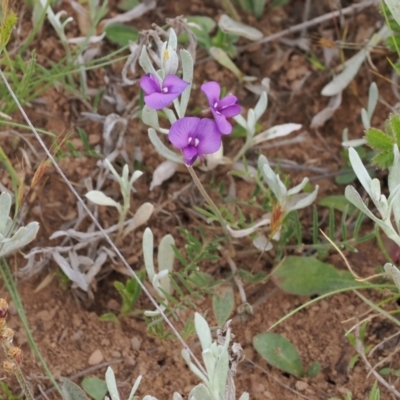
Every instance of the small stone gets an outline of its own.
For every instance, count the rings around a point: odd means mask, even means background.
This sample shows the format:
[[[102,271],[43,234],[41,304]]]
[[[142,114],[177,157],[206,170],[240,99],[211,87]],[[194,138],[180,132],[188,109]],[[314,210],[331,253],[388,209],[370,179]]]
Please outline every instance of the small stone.
[[[116,311],[120,310],[120,305],[117,300],[113,299],[110,299],[107,303],[107,307],[109,310]]]
[[[36,314],[37,318],[41,319],[43,322],[47,322],[51,320],[52,318],[52,316],[50,312],[46,310],[41,310],[43,311],[40,311]]]
[[[104,359],[104,357],[102,353],[99,349],[96,349],[90,356],[88,360],[88,364],[91,365],[96,365],[101,363]]]
[[[133,357],[129,356],[127,356],[126,358],[125,356],[125,361],[126,365],[128,365],[132,367],[136,366],[137,362],[136,361]]]
[[[111,354],[112,357],[115,358],[121,358],[121,353],[118,351],[112,351]]]
[[[142,342],[139,338],[135,336],[131,340],[131,345],[133,350],[139,350],[141,346]]]
[[[295,384],[296,389],[301,392],[305,391],[308,387],[309,386],[307,382],[301,381],[297,381]]]
[[[100,143],[101,139],[101,135],[96,133],[93,133],[89,135],[89,143],[90,145],[94,145]]]
[[[261,393],[265,392],[266,389],[264,385],[260,383],[253,383],[253,387],[254,393]]]

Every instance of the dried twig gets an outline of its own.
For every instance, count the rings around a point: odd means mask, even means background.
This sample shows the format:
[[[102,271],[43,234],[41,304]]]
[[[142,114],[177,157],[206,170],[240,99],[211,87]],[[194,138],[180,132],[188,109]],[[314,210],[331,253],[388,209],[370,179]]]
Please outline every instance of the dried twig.
[[[370,6],[379,4],[378,0],[366,0],[360,3],[354,4],[346,8],[325,14],[321,16],[315,18],[309,21],[306,21],[282,31],[276,33],[240,47],[237,49],[239,53],[257,44],[264,44],[275,40],[285,36],[289,34],[301,31],[310,27],[332,19],[341,16],[349,15],[354,13],[359,12],[366,8]]]
[[[398,391],[391,385],[377,372],[375,370],[369,362],[367,358],[364,350],[364,346],[361,339],[360,338],[360,329],[358,324],[356,327],[355,334],[356,344],[355,348],[357,352],[365,364],[369,373],[372,373],[376,380],[378,381],[385,387],[395,396],[400,399],[400,392]]]

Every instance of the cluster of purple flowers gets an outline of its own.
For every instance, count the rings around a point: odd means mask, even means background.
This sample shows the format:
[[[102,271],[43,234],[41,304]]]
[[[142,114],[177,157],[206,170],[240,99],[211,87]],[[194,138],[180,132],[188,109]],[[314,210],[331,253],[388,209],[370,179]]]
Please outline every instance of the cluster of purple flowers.
[[[232,125],[227,119],[240,114],[241,110],[236,96],[228,95],[220,99],[221,88],[217,82],[211,81],[202,85],[201,89],[207,97],[210,109],[214,119],[193,117],[183,117],[172,124],[168,135],[171,143],[178,149],[182,151],[185,164],[189,166],[193,164],[198,157],[203,160],[203,155],[215,153],[220,148],[222,141],[222,135],[226,135],[232,133]],[[155,74],[147,74],[141,78],[140,85],[145,94],[144,101],[148,107],[157,110],[161,109],[167,106],[174,100],[179,97],[189,84],[178,77],[174,75],[167,75],[162,82]]]

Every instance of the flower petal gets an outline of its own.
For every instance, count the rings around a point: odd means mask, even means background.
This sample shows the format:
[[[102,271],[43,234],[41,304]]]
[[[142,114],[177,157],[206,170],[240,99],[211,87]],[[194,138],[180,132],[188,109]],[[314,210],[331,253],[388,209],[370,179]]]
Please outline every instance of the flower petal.
[[[231,105],[219,110],[226,118],[230,118],[239,115],[241,112],[241,106],[237,105],[239,104],[233,104],[235,105]]]
[[[199,153],[198,148],[197,148],[193,146],[188,146],[184,148],[183,147],[182,151],[184,159],[185,164],[190,166],[191,165],[193,164],[199,155]]]
[[[200,118],[194,117],[184,117],[174,122],[171,127],[168,136],[171,143],[178,149],[182,149],[188,146],[188,140],[190,136],[194,136],[196,129],[200,122]]]
[[[215,152],[220,148],[222,141],[220,133],[217,127],[215,122],[210,119],[204,118],[200,122],[197,126],[196,131],[196,137],[199,141],[197,148],[200,155],[207,154],[211,154]]]
[[[155,110],[159,110],[168,106],[173,100],[179,96],[179,94],[175,93],[162,93],[156,92],[158,93],[153,93],[144,97],[145,104],[150,108]]]
[[[201,87],[201,89],[207,97],[210,107],[213,108],[215,103],[219,101],[220,94],[221,90],[220,86],[217,82],[213,81],[209,81],[211,82],[204,83]]]
[[[164,88],[168,88],[168,93],[173,93],[177,94],[176,98],[177,97],[182,93],[189,84],[189,82],[187,82],[181,79],[177,76],[172,74],[167,76],[166,76],[162,84],[163,89]]]
[[[140,86],[143,91],[144,91],[145,95],[149,95],[155,93],[159,93],[161,90],[160,84],[157,77],[153,74],[146,74],[141,78],[140,82]]]
[[[232,131],[232,126],[227,120],[225,116],[221,114],[216,112],[212,107],[211,109],[212,113],[214,117],[217,127],[220,133],[225,134],[230,134]]]
[[[218,108],[219,110],[223,108],[225,108],[229,106],[234,105],[238,103],[238,100],[236,96],[232,95],[227,95],[218,102]]]

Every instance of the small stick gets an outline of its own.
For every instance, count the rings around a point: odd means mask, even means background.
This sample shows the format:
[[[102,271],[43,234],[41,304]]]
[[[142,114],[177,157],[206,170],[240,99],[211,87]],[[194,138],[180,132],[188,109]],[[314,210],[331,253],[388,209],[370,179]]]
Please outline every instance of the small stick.
[[[356,345],[355,347],[357,352],[360,356],[369,370],[369,372],[373,374],[376,380],[378,381],[384,386],[394,395],[398,398],[400,398],[400,392],[398,391],[391,385],[376,371],[375,370],[369,362],[365,354],[364,347],[362,342],[360,338],[360,332],[359,325],[357,325],[355,337],[356,339]]]
[[[257,44],[264,44],[275,40],[292,33],[298,32],[331,19],[336,18],[342,15],[345,16],[353,13],[358,12],[368,7],[380,3],[376,0],[367,0],[350,6],[341,10],[334,11],[315,18],[309,21],[306,21],[297,25],[276,33],[268,36],[261,39],[237,48],[237,50],[239,53]]]

